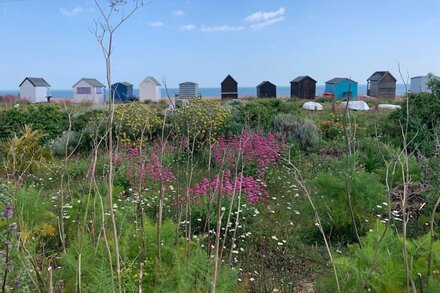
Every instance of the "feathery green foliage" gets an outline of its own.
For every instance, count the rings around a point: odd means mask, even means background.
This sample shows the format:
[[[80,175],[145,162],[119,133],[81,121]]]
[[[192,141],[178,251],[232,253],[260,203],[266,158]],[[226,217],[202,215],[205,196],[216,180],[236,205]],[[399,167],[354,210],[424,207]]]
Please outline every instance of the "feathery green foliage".
[[[346,256],[339,256],[335,260],[339,273],[343,292],[359,292],[370,273],[370,277],[367,283],[367,288],[374,292],[404,292],[406,288],[405,269],[402,258],[402,238],[389,228],[385,231],[385,225],[378,221],[374,228],[366,236],[362,237],[363,249],[360,249],[358,245],[354,244],[348,246],[348,252]],[[418,239],[410,241],[407,245],[409,254],[411,259],[411,265],[410,269],[416,284],[417,289],[421,290],[420,286],[423,286],[423,292],[438,292],[440,288],[440,283],[438,279],[440,272],[440,241],[435,241],[433,249],[433,263],[435,278],[427,285],[427,258],[430,240],[429,235],[424,235]],[[333,292],[335,289],[333,280],[330,277],[321,283],[321,292]],[[379,248],[376,260],[374,261],[375,250],[383,234],[384,236]],[[420,285],[420,277],[422,281]]]

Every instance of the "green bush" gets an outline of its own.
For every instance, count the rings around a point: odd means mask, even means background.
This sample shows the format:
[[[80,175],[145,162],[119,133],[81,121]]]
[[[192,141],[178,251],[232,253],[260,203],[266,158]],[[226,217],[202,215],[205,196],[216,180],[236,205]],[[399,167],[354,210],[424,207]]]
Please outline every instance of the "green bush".
[[[317,128],[313,121],[303,118],[299,118],[294,116],[290,114],[278,114],[274,120],[274,129],[279,135],[286,136],[287,142],[292,143],[298,143],[302,150],[308,151],[312,149],[316,148],[319,142],[319,137]]]
[[[62,156],[69,155],[76,149],[80,142],[81,134],[77,132],[73,131],[63,131],[62,135],[51,141],[50,141],[48,145],[54,155],[58,156]]]
[[[57,106],[45,104],[39,104],[35,105],[30,105],[22,107],[12,108],[0,111],[0,140],[4,140],[12,136],[14,132],[18,132],[24,125],[31,125],[33,129],[42,131],[47,135],[42,141],[47,141],[53,139],[62,134],[62,132],[68,129],[68,116],[67,112],[60,110]]]
[[[405,268],[402,256],[403,243],[402,238],[389,228],[385,231],[385,226],[379,222],[374,229],[364,237],[362,237],[363,249],[360,249],[358,245],[353,244],[348,246],[348,255],[335,257],[335,262],[338,272],[341,288],[341,292],[357,292],[361,290],[366,278],[372,267],[374,267],[367,285],[368,292],[406,292],[406,277]],[[408,241],[407,248],[410,261],[409,264],[411,274],[418,292],[439,292],[440,288],[440,276],[438,270],[440,263],[440,241],[435,241],[433,247],[433,272],[428,286],[427,281],[427,257],[429,252],[430,238],[428,234],[416,240]],[[336,292],[334,277],[330,276],[320,282],[318,285],[319,292]],[[376,265],[372,266],[376,248],[381,237],[384,232],[386,232],[377,255]],[[421,278],[423,289],[420,287],[420,280]]]
[[[321,172],[316,179],[312,181],[312,188],[317,192],[313,195],[316,207],[321,218],[322,225],[327,236],[333,241],[348,242],[357,241],[352,232],[353,228],[347,201],[346,188],[346,184],[344,176],[336,175],[329,172]],[[368,222],[371,222],[376,216],[375,210],[386,200],[385,186],[380,183],[376,177],[364,171],[356,171],[350,175],[349,186],[352,202],[353,211],[359,232],[362,236],[369,228]],[[312,241],[320,240],[319,230],[314,226],[306,227],[306,237],[312,237]],[[312,234],[307,235],[311,228]],[[381,213],[384,211],[380,210],[376,213]]]
[[[274,99],[266,100],[261,100],[252,100],[244,104],[241,104],[238,108],[240,112],[240,122],[244,123],[248,127],[255,129],[268,130],[272,129],[274,119],[277,113],[277,108],[282,101]]]
[[[148,237],[145,241],[146,249],[145,259],[142,255],[141,240],[133,225],[128,225],[121,231],[120,238],[121,243],[120,250],[122,262],[121,274],[126,292],[137,292],[140,262],[144,262],[144,271],[142,287],[147,292],[205,292],[209,291],[212,272],[212,263],[205,253],[195,242],[191,243],[191,255],[187,256],[181,240],[175,247],[175,236],[176,226],[168,219],[163,223],[161,235],[162,245],[161,249],[162,261],[158,261],[156,257],[156,227],[147,220],[145,224],[145,233]],[[66,282],[64,289],[69,292],[74,291],[78,278],[77,270],[78,266],[78,255],[81,249],[82,258],[81,263],[82,280],[84,292],[113,292],[114,281],[111,274],[105,247],[103,242],[96,248],[87,234],[82,240],[81,244],[76,240],[71,243],[65,254],[62,255],[61,264],[64,269],[59,272]],[[219,273],[217,292],[234,292],[236,285],[236,273],[226,266],[222,266]]]
[[[271,131],[273,128],[274,119],[278,113],[291,114],[299,113],[300,105],[295,101],[285,101],[278,99],[256,99],[245,102],[243,101],[228,101],[225,105],[231,112],[230,121],[228,121],[228,125],[233,133],[238,133],[243,127],[260,130]],[[224,132],[227,134],[228,130]]]
[[[121,142],[128,144],[144,143],[147,141],[151,140],[153,134],[159,132],[163,123],[155,108],[143,103],[133,102],[134,103],[122,104],[115,107],[115,122],[117,133]]]
[[[398,146],[403,146],[402,132],[401,127],[405,128],[408,123],[408,141],[412,141],[409,146],[411,150],[417,149],[427,156],[434,155],[436,143],[440,130],[440,81],[432,79],[429,84],[433,93],[412,93],[408,94],[400,109],[392,113],[389,117],[388,121],[384,125],[384,132],[388,134]]]
[[[191,144],[195,141],[198,145],[195,145],[199,148],[213,142],[218,136],[222,127],[230,113],[229,110],[222,106],[218,101],[197,98],[189,101],[189,103],[183,105],[172,113],[170,118],[173,122],[171,126],[178,137],[187,139]]]

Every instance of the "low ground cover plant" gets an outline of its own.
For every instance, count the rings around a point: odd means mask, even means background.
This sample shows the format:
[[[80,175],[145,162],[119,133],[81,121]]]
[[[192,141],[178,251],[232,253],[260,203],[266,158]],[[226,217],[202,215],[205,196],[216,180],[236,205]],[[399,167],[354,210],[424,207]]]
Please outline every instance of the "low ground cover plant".
[[[408,103],[413,115],[408,125],[409,139],[419,123],[426,135],[414,137],[405,149],[397,130],[399,125],[406,125],[403,111],[358,113],[332,112],[329,104],[322,113],[311,113],[300,109],[302,101],[284,101],[276,99],[224,102],[194,99],[174,110],[163,104],[133,102],[116,106],[112,133],[115,137],[110,162],[108,111],[74,105],[21,105],[0,110],[1,169],[0,174],[0,238],[0,269],[3,277],[0,282],[6,292],[78,292],[95,291],[156,292],[205,292],[210,290],[214,279],[217,292],[301,292],[308,289],[323,292],[382,291],[401,292],[409,288],[435,293],[440,283],[438,251],[439,164],[440,150],[434,119],[422,108],[421,101],[437,95],[435,88],[432,94],[420,96]]]

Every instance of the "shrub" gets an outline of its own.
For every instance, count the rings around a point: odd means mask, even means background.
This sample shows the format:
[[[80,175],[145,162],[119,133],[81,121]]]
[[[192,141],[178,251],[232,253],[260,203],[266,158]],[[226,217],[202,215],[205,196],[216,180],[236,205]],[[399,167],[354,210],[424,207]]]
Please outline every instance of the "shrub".
[[[78,151],[83,152],[88,152],[93,147],[94,143],[98,141],[106,135],[107,129],[107,113],[108,112],[104,111],[95,110],[81,114],[72,121],[72,131],[77,133],[81,133],[82,136],[78,150]]]
[[[279,99],[256,99],[245,102],[241,101],[230,101],[226,103],[226,107],[231,110],[230,120],[227,127],[232,127],[233,133],[237,134],[239,131],[235,131],[238,127],[240,130],[245,127],[259,130],[270,131],[273,129],[273,124],[277,113],[283,113],[288,114],[299,113],[299,104],[295,101],[290,101],[286,102]]]
[[[334,259],[337,267],[342,292],[355,292],[354,288],[361,290],[367,276],[372,267],[376,248],[379,240],[385,231],[385,236],[378,251],[376,264],[368,282],[368,292],[406,292],[406,277],[405,268],[402,257],[402,238],[391,229],[384,231],[385,227],[382,223],[377,223],[375,229],[370,232],[364,237],[362,237],[363,249],[360,249],[358,245],[348,245],[348,256],[339,256]],[[417,288],[422,292],[439,292],[440,288],[440,277],[437,269],[440,264],[440,241],[435,241],[433,245],[433,266],[434,270],[429,285],[427,283],[427,257],[429,252],[430,238],[428,234],[419,239],[408,241],[407,247],[410,261],[410,269]],[[328,277],[318,285],[323,292],[334,292],[336,288],[334,281],[334,277]],[[423,291],[420,287],[419,277],[419,273],[422,281]]]
[[[41,140],[44,142],[53,139],[62,134],[63,131],[67,130],[68,126],[68,117],[67,112],[61,110],[57,107],[53,105],[41,104],[29,105],[23,108],[19,107],[10,108],[0,112],[0,140],[4,140],[12,136],[16,132],[17,132],[26,125],[32,125],[33,129],[42,131],[47,135]]]
[[[64,131],[62,135],[51,141],[48,145],[54,155],[61,156],[65,156],[67,151],[67,155],[68,155],[74,151],[80,143],[81,135],[80,133],[73,131]]]
[[[329,172],[321,172],[312,183],[316,190],[315,201],[322,223],[326,235],[335,241],[351,242],[357,240],[353,237],[352,230],[352,223],[347,203],[345,184],[345,180],[340,178]],[[349,187],[351,195],[353,210],[356,220],[359,232],[361,235],[365,233],[368,227],[367,222],[374,218],[373,211],[379,204],[379,206],[386,200],[385,193],[385,187],[372,175],[363,171],[355,171],[351,176],[349,183]],[[313,230],[316,234],[314,239],[319,239],[318,230],[313,226]]]
[[[4,154],[4,163],[6,172],[14,177],[17,175],[21,177],[21,174],[30,172],[47,166],[47,162],[51,157],[49,151],[41,145],[41,140],[46,136],[41,130],[34,130],[29,126],[26,125],[23,129],[20,137],[16,134],[2,145],[2,151]]]
[[[275,117],[274,124],[274,130],[281,135],[285,135],[288,142],[291,143],[299,143],[301,149],[307,151],[317,147],[319,142],[319,138],[316,125],[315,126],[314,122],[308,119],[300,118],[294,116],[290,114],[279,114]]]
[[[429,85],[433,93],[411,93],[406,96],[401,108],[390,115],[388,121],[384,125],[384,132],[388,134],[394,141],[397,145],[402,146],[403,141],[401,127],[405,127],[408,122],[408,140],[413,142],[409,145],[410,149],[417,149],[428,156],[432,155],[435,150],[436,140],[440,131],[440,81],[431,78]],[[407,111],[409,115],[407,120]]]
[[[122,142],[128,144],[134,144],[140,142],[145,142],[148,138],[152,136],[154,131],[161,126],[161,120],[157,112],[147,104],[133,102],[126,104],[118,105],[115,109],[115,123]]]
[[[277,113],[277,108],[281,102],[280,100],[273,99],[269,100],[253,100],[241,105],[238,108],[242,117],[238,118],[246,125],[251,128],[255,129],[268,130],[272,129],[274,119]]]
[[[178,136],[187,138],[192,143],[194,139],[198,144],[198,147],[208,144],[217,138],[223,124],[230,113],[230,111],[222,106],[218,101],[197,98],[192,100],[188,103],[183,105],[173,113],[174,130],[176,131]]]

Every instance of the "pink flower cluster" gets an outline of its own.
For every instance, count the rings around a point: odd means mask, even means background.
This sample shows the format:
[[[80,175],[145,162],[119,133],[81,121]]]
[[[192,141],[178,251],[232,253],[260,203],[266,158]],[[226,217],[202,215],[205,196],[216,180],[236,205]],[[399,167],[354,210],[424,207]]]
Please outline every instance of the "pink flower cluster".
[[[245,164],[256,164],[258,175],[263,175],[267,166],[273,165],[279,160],[279,156],[285,149],[285,144],[283,140],[276,139],[276,135],[251,132],[244,132],[240,135],[235,135],[227,139],[222,136],[212,150],[214,159],[217,165],[222,165],[223,161],[228,166],[232,165],[237,159],[239,155]]]
[[[268,197],[267,186],[264,181],[256,180],[252,176],[244,177],[242,173],[240,173],[233,179],[230,171],[229,170],[224,173],[222,180],[220,179],[220,175],[215,175],[211,182],[210,182],[208,178],[203,178],[201,183],[196,183],[189,192],[192,196],[194,200],[196,200],[201,197],[210,194],[212,199],[212,194],[221,194],[230,198],[235,193],[237,196],[240,192],[246,195],[248,204],[254,204]]]
[[[131,186],[135,187],[139,186],[143,187],[147,187],[147,180],[157,182],[161,181],[166,182],[172,182],[175,178],[174,173],[160,162],[161,145],[156,144],[149,149],[141,149],[138,147],[128,146],[113,159],[116,166],[125,171],[125,175],[130,181]],[[167,146],[165,152],[170,152],[174,150]]]

